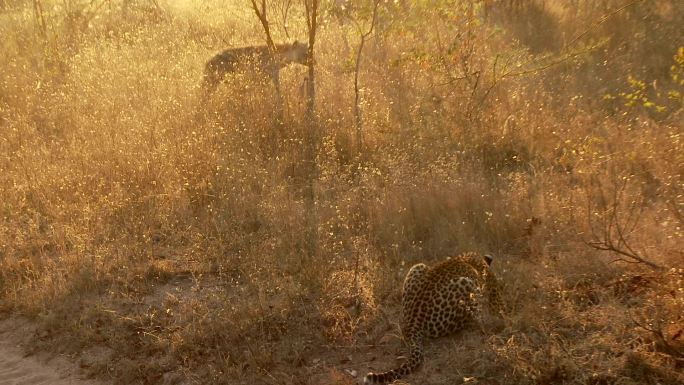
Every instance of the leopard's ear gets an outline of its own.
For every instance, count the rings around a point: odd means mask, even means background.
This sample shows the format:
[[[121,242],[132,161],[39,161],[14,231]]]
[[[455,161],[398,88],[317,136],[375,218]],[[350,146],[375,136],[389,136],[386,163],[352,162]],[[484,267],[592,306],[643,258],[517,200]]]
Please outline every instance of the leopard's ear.
[[[486,254],[485,253],[484,258],[488,266],[490,266],[493,260],[493,256],[490,254]]]

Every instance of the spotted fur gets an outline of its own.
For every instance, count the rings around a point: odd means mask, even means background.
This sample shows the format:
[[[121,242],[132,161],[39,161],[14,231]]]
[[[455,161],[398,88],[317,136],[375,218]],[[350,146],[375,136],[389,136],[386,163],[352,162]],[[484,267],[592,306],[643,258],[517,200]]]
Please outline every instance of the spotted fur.
[[[296,41],[291,44],[279,44],[275,46],[275,51],[272,53],[268,46],[255,46],[235,48],[226,50],[217,54],[208,61],[205,66],[203,84],[203,88],[207,93],[211,93],[221,82],[227,74],[237,71],[240,65],[249,65],[253,71],[268,75],[277,84],[280,69],[291,63],[306,64],[308,57],[308,45]]]
[[[465,253],[445,261],[431,268],[422,263],[413,266],[409,271],[404,281],[402,298],[403,322],[403,333],[409,348],[409,359],[399,367],[382,373],[368,373],[364,379],[364,384],[383,384],[391,382],[414,371],[423,362],[423,339],[443,336],[461,329],[470,321],[479,320],[482,314],[482,304],[486,303],[490,312],[497,313],[501,311],[501,287],[499,281],[489,268],[492,258],[488,255],[483,256],[477,253]]]

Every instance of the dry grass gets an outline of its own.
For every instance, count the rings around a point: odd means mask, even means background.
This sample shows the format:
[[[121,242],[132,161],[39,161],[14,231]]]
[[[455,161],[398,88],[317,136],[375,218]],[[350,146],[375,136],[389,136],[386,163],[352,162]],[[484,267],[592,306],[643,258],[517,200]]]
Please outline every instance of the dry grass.
[[[459,2],[415,6],[383,5],[376,34],[367,44],[361,73],[364,146],[358,151],[353,120],[353,60],[358,37],[353,24],[326,17],[317,47],[317,125],[313,206],[306,199],[307,170],[304,147],[308,125],[304,118],[303,69],[294,66],[282,71],[283,117],[278,124],[273,87],[244,74],[237,75],[206,104],[199,104],[202,63],[226,45],[257,44],[262,40],[258,22],[242,3],[170,2],[158,10],[144,2],[107,2],[87,24],[74,11],[77,2],[44,2],[44,29],[31,8],[20,1],[1,2],[0,115],[0,314],[23,313],[38,323],[34,346],[76,355],[87,373],[119,383],[186,383],[349,384],[369,369],[386,369],[402,347],[398,334],[400,287],[405,272],[416,261],[434,262],[463,250],[492,251],[500,256],[495,265],[507,287],[510,314],[485,334],[471,330],[429,345],[427,363],[409,380],[423,383],[538,384],[677,384],[684,381],[683,182],[682,98],[668,92],[684,92],[684,85],[670,72],[684,69],[684,52],[678,65],[676,36],[683,36],[684,4],[675,0],[636,4],[599,24],[593,23],[623,4],[616,1],[578,1],[574,9],[559,0],[520,2]],[[608,222],[629,226],[628,244],[663,270],[616,261],[618,255],[593,250],[586,242],[601,240]],[[303,41],[304,23],[296,7],[290,19],[288,34]],[[276,40],[287,40],[282,25],[275,23]],[[537,72],[559,57],[562,62]],[[628,83],[628,74],[645,84]]]

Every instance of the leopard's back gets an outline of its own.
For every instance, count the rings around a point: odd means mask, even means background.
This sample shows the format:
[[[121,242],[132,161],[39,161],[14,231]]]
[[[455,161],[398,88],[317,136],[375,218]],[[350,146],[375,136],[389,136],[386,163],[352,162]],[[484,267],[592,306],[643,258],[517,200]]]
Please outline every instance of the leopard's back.
[[[411,372],[421,364],[423,359],[423,337],[437,337],[447,335],[461,329],[469,322],[478,318],[482,311],[482,303],[486,302],[490,308],[500,303],[500,284],[489,268],[492,258],[488,256],[483,256],[477,253],[465,253],[429,268],[423,264],[416,265],[411,268],[404,281],[402,297],[403,327],[402,331],[410,349],[410,359],[398,368],[387,372],[378,374],[370,373],[364,379],[365,384],[387,383]]]

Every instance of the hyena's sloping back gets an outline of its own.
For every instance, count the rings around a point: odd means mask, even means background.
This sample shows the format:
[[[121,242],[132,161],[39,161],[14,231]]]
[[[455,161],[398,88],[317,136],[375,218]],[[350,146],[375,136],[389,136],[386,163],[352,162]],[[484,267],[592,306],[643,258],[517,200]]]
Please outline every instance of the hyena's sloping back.
[[[255,46],[236,48],[226,50],[212,57],[205,65],[204,78],[204,86],[205,90],[210,92],[214,90],[222,80],[226,74],[235,72],[241,64],[250,63],[253,67],[255,72],[261,72],[270,76],[276,81],[279,69],[291,63],[295,63],[306,64],[308,56],[308,49],[307,45],[296,41],[291,44],[282,44],[276,45],[276,50],[272,56],[267,46]]]

